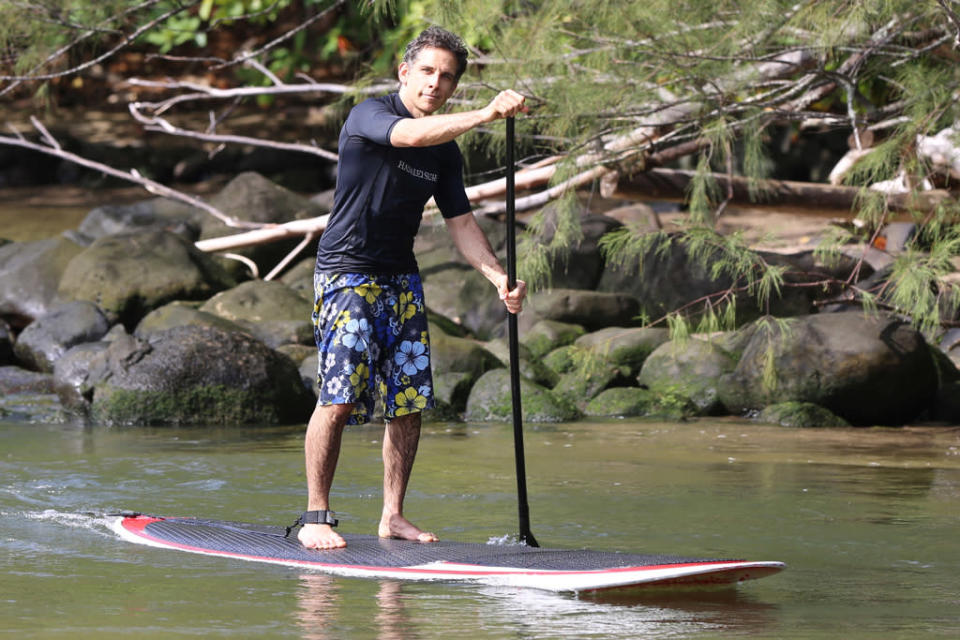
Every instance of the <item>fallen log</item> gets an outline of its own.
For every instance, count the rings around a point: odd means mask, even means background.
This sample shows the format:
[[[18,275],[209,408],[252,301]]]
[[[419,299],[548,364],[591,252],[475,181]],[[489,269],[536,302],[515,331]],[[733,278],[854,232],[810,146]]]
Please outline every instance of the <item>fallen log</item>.
[[[732,194],[732,202],[777,205],[795,205],[812,208],[852,210],[861,194],[861,188],[848,186],[835,186],[830,184],[765,179],[751,181],[743,177],[715,173],[710,175],[724,193]],[[613,171],[602,181],[601,194],[605,197],[629,200],[684,200],[696,171],[656,168],[624,176]],[[943,201],[953,198],[952,194],[945,190],[933,190],[919,193],[899,193],[886,195],[889,208],[895,211],[930,211]]]

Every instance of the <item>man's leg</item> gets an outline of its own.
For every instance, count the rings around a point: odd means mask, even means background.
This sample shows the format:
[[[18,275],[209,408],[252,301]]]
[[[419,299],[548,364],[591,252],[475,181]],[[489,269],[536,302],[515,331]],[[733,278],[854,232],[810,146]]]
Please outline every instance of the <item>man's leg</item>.
[[[305,457],[308,491],[308,510],[329,510],[329,495],[339,455],[343,430],[353,408],[353,404],[335,404],[326,406],[317,405],[309,422],[305,439]],[[298,537],[304,547],[315,549],[327,549],[347,546],[342,537],[327,524],[306,524],[299,530]]]
[[[383,447],[384,477],[384,502],[379,531],[380,538],[396,538],[424,542],[434,542],[438,540],[436,535],[422,531],[403,517],[403,501],[416,455],[420,433],[421,419],[420,413],[414,413],[394,418],[386,423]]]

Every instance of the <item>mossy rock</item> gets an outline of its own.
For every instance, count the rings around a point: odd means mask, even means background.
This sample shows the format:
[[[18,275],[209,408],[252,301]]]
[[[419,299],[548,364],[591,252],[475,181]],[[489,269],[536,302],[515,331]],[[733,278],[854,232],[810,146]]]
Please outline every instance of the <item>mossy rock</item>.
[[[118,320],[128,327],[134,326],[147,312],[174,300],[191,300],[204,299],[233,284],[227,273],[208,255],[195,248],[192,243],[175,234],[163,231],[122,234],[101,238],[70,261],[59,284],[59,295],[70,300],[84,300],[97,304],[112,322]]]
[[[521,341],[529,350],[532,356],[539,358],[559,347],[570,345],[587,332],[581,325],[562,322],[554,320],[541,320],[532,326],[522,337]]]
[[[561,395],[581,408],[597,395],[612,386],[628,386],[631,381],[629,375],[629,368],[625,369],[619,366],[601,363],[597,366],[586,370],[574,369],[562,375],[557,383],[553,388],[554,393]]]
[[[625,365],[630,367],[635,371],[639,372],[646,358],[658,347],[669,340],[669,330],[657,328],[643,328],[610,327],[585,335],[575,341],[574,346],[589,350],[593,355],[612,364]]]
[[[467,404],[465,419],[472,421],[508,422],[512,420],[513,410],[510,375],[507,369],[496,369],[483,375],[473,387]],[[523,421],[533,423],[550,423],[571,421],[579,418],[580,413],[573,404],[544,387],[521,377],[521,402]]]
[[[809,402],[786,402],[769,406],[763,409],[755,420],[759,422],[774,424],[786,427],[806,428],[829,427],[845,427],[850,426],[848,422],[825,408]]]
[[[584,410],[584,415],[592,417],[634,417],[645,416],[655,412],[657,397],[647,389],[636,387],[618,387],[604,390],[588,402]]]
[[[544,357],[541,362],[557,374],[561,374],[568,373],[576,367],[576,362],[575,355],[577,347],[571,345],[567,345],[553,350]]]

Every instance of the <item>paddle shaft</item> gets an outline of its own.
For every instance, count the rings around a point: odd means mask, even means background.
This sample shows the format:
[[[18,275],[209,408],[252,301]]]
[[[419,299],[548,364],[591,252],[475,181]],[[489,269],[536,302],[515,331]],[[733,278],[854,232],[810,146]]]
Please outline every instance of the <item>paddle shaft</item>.
[[[508,333],[512,406],[518,498],[519,532],[520,541],[535,548],[539,546],[530,529],[529,510],[527,495],[523,433],[519,361],[519,349],[517,315],[513,313],[508,313]],[[515,142],[514,117],[508,117],[506,123],[506,237],[508,288],[512,291],[516,286],[515,180],[514,173],[514,150]]]

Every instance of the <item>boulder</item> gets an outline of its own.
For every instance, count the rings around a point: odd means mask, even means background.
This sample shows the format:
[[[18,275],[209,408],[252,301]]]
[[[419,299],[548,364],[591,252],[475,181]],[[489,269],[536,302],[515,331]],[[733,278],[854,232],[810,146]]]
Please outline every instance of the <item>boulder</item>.
[[[661,318],[676,309],[731,288],[735,282],[730,276],[712,271],[722,258],[716,250],[701,260],[690,257],[690,248],[680,237],[664,234],[664,241],[651,248],[644,254],[625,265],[612,261],[608,263],[598,286],[599,290],[631,295],[642,303],[642,313],[649,318]],[[844,257],[832,264],[821,263],[812,250],[793,254],[758,252],[757,257],[769,264],[788,267],[784,278],[787,283],[798,284],[822,280],[826,277],[846,278],[857,265],[857,261]],[[814,311],[813,302],[815,298],[829,296],[834,293],[815,287],[788,287],[772,296],[769,309],[761,309],[752,298],[745,294],[737,295],[737,324],[744,324],[768,312],[773,315],[784,317],[808,314]],[[861,275],[869,274],[871,270],[867,267]]]
[[[649,390],[637,387],[615,387],[603,391],[589,401],[584,408],[584,415],[591,417],[640,417],[656,412],[656,395]]]
[[[596,363],[591,363],[584,369],[576,368],[560,376],[559,380],[553,388],[553,392],[582,409],[587,403],[601,392],[611,387],[622,387],[635,386],[630,367],[602,362]]]
[[[513,416],[510,375],[508,369],[496,369],[487,372],[478,380],[471,391],[466,408],[465,419],[469,421],[478,421],[511,422]],[[523,420],[530,423],[550,423],[571,421],[577,419],[580,415],[575,406],[554,394],[548,389],[521,377],[521,405]]]
[[[819,314],[790,320],[784,329],[775,324],[766,329],[753,329],[751,339],[734,371],[721,377],[718,389],[721,401],[731,413],[738,414],[789,401],[814,403],[826,408],[854,425],[900,425],[915,418],[931,405],[938,386],[936,365],[924,338],[918,331],[899,319],[886,315],[866,315],[861,312]]]
[[[551,320],[580,325],[592,331],[606,327],[639,324],[638,315],[640,311],[640,302],[635,298],[627,294],[568,289],[552,289],[529,295],[529,302],[539,317]]]
[[[173,300],[203,299],[234,284],[226,272],[208,255],[198,250],[181,236],[165,231],[147,231],[107,236],[96,241],[70,261],[59,285],[59,294],[67,299],[89,301],[97,304],[112,322],[119,321],[129,327],[135,326],[146,313]]]
[[[571,344],[587,332],[581,325],[560,322],[553,320],[542,320],[534,325],[520,336],[520,340],[529,350],[532,357],[539,358],[560,347]]]
[[[542,362],[545,366],[558,375],[566,373],[572,370],[576,367],[576,356],[579,348],[574,345],[568,345],[555,349],[542,358]]]
[[[142,339],[148,339],[150,334],[161,332],[174,327],[187,325],[212,326],[228,331],[243,332],[248,330],[239,324],[197,308],[203,303],[184,301],[174,301],[156,309],[147,314],[137,325],[134,331],[134,335]]]
[[[585,351],[591,356],[615,365],[623,365],[632,368],[634,372],[639,372],[647,357],[659,346],[669,340],[669,330],[658,328],[632,328],[612,326],[582,336],[573,343],[575,347]]]
[[[502,366],[500,361],[482,345],[472,340],[448,335],[431,322],[430,331],[431,365],[434,384],[434,397],[438,402],[450,406],[454,412],[461,412],[465,409],[470,390],[481,375],[488,371]]]
[[[130,337],[112,342],[92,358],[87,378],[83,383],[87,391],[81,395],[91,398],[90,413],[95,421],[108,425],[123,424],[280,424],[301,423],[309,417],[316,399],[304,387],[294,362],[246,334],[230,332],[215,327],[181,326],[151,335],[149,343]],[[54,376],[60,381],[67,377],[57,368]]]
[[[14,337],[8,324],[4,321],[0,319],[0,366],[11,364],[14,358],[13,346],[14,344]]]
[[[423,283],[426,303],[432,309],[457,323],[479,338],[486,339],[503,335],[506,331],[506,312],[491,283],[466,262],[454,245],[445,225],[440,220],[425,220],[415,242],[415,250]],[[505,232],[503,224],[487,218],[477,218],[479,223],[495,251],[502,260]],[[525,312],[520,317],[523,324]]]
[[[719,399],[717,384],[721,376],[732,372],[737,364],[735,358],[712,341],[693,337],[686,340],[666,342],[653,351],[644,363],[638,379],[639,383],[654,392],[664,394],[669,392],[688,398],[697,407],[699,415],[720,415],[725,410]]]
[[[595,290],[604,272],[605,263],[598,247],[600,238],[607,233],[621,226],[619,222],[607,216],[581,211],[579,215],[581,237],[565,250],[557,252],[548,259],[548,269],[547,281],[553,288],[566,289]],[[545,207],[541,214],[544,218],[540,233],[533,241],[545,245],[552,241],[556,231],[557,219],[557,207],[564,205],[557,203],[551,203]]]
[[[54,394],[53,376],[50,374],[27,370],[16,366],[0,366],[0,396],[29,393],[34,394]]]
[[[757,422],[775,424],[786,427],[806,428],[829,427],[840,427],[851,426],[846,421],[825,408],[815,404],[806,402],[787,402],[769,406],[763,409],[756,418]]]
[[[33,424],[62,424],[70,422],[71,418],[60,403],[56,395],[48,393],[39,393],[24,392],[7,394],[0,396],[0,419],[6,421]]]
[[[528,347],[522,343],[518,343],[518,349],[519,369],[522,376],[540,385],[551,388],[559,381],[559,375],[544,364],[541,358],[535,357]],[[504,337],[493,340],[484,343],[485,348],[497,357],[503,367],[510,367],[510,359],[509,340]]]
[[[189,205],[165,198],[154,198],[130,204],[100,206],[90,211],[71,237],[86,245],[97,239],[107,236],[125,233],[151,231],[169,231],[182,236],[192,243],[198,239],[205,213]]]
[[[0,247],[0,317],[5,317],[12,326],[20,328],[46,313],[61,300],[58,295],[58,287],[65,270],[74,258],[83,251],[83,247],[63,237],[57,237],[35,242],[8,244]]]
[[[304,197],[273,182],[256,172],[246,171],[236,176],[219,192],[210,198],[210,203],[224,213],[243,221],[267,224],[278,224],[325,215],[328,210]],[[256,262],[262,273],[266,273],[300,243],[299,237],[287,240],[238,249],[234,251]],[[200,240],[236,234],[242,230],[227,225],[213,216],[204,214]]]
[[[106,317],[96,305],[90,302],[76,301],[58,306],[26,327],[21,333],[14,348],[15,354],[20,363],[33,370],[52,373],[55,362],[70,348],[81,343],[98,341],[109,331],[110,325]]]
[[[273,348],[289,343],[300,344],[314,344],[314,337],[312,319],[313,304],[282,283],[274,281],[252,280],[217,294],[201,306],[201,310],[245,327],[255,336]]]
[[[316,263],[316,256],[311,256],[300,261],[283,273],[279,280],[281,282],[305,299],[312,302],[314,299],[314,284],[313,282]]]

